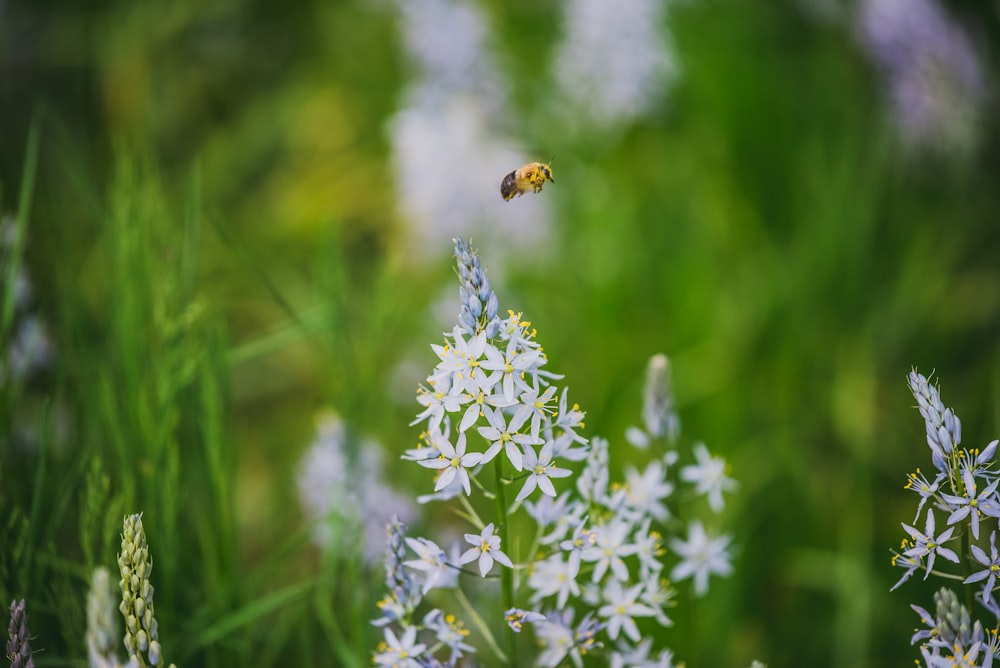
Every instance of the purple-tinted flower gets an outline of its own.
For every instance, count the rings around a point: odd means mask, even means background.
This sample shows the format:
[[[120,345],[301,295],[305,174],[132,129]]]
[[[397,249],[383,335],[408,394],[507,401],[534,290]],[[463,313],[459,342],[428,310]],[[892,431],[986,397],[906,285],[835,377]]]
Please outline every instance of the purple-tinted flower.
[[[972,545],[971,550],[975,559],[986,568],[974,573],[964,580],[965,584],[986,580],[982,592],[982,599],[986,604],[993,599],[992,593],[1000,568],[1000,555],[996,546],[996,531],[990,533],[991,550],[989,555],[977,545]]]
[[[903,138],[913,146],[950,149],[967,149],[975,139],[978,117],[987,96],[986,82],[980,62],[967,32],[934,0],[862,0],[859,5],[858,30],[860,40],[880,71],[886,83],[894,117]]]
[[[921,621],[927,628],[917,630],[911,639],[911,645],[921,640],[931,638],[933,633],[937,628],[937,621],[925,608],[911,603],[911,608],[920,615]]]
[[[510,608],[505,613],[505,620],[514,632],[519,633],[522,629],[524,623],[534,623],[546,620],[546,617],[540,613],[516,608]]]
[[[889,591],[893,591],[909,579],[913,574],[917,570],[922,566],[922,562],[920,558],[907,556],[904,554],[900,554],[893,551],[892,565],[906,569],[906,571],[900,579]]]
[[[920,501],[914,519],[914,523],[920,515],[928,499],[933,497],[938,492],[940,484],[946,477],[945,472],[939,472],[933,482],[929,482],[918,468],[915,472],[907,475],[907,481],[905,488],[915,491],[920,497]]]
[[[959,559],[955,552],[947,548],[943,544],[951,539],[955,527],[950,527],[939,535],[935,536],[935,519],[932,510],[928,509],[924,533],[908,525],[902,524],[903,528],[915,540],[915,546],[903,552],[905,556],[921,558],[927,556],[925,580],[932,570],[936,555],[940,555],[944,558],[955,563],[959,563]]]
[[[1000,517],[1000,507],[992,497],[1000,483],[1000,479],[995,480],[977,494],[975,479],[972,472],[969,468],[964,468],[962,477],[966,490],[966,496],[942,494],[942,498],[951,506],[955,508],[946,522],[951,525],[969,516],[971,525],[973,537],[979,539],[979,523],[980,515],[988,515],[994,517]]]

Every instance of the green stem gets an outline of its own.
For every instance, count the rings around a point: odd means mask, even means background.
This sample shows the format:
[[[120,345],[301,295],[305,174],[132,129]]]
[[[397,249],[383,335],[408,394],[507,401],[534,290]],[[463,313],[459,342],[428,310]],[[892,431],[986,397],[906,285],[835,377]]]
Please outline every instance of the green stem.
[[[487,624],[463,592],[461,588],[457,588],[455,591],[460,604],[472,622],[480,631],[486,643],[495,653],[500,661],[507,662],[507,658],[497,643]]]
[[[507,507],[505,489],[502,470],[502,457],[496,457],[495,466],[496,495],[495,504],[499,535],[502,549],[510,550],[509,533],[509,524],[506,512]],[[513,607],[513,569],[501,568],[501,587],[503,606],[502,613]],[[507,647],[507,666],[518,666],[514,632],[508,624],[504,628]],[[514,555],[509,555],[515,561]]]
[[[963,533],[961,537],[961,568],[963,572],[962,582],[970,575],[969,563],[972,559],[971,552],[971,547],[972,539],[970,533],[972,528],[968,527]],[[974,598],[974,589],[971,585],[964,587],[964,592],[965,605],[971,614],[975,609]]]

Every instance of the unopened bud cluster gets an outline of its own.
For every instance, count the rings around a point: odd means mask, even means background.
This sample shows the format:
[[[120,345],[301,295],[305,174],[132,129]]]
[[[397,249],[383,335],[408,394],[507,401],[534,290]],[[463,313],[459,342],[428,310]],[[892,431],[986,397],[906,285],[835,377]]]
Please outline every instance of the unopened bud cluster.
[[[149,665],[159,665],[161,652],[157,634],[157,624],[154,616],[153,601],[154,589],[149,581],[152,565],[141,520],[141,513],[125,517],[120,553],[118,559],[121,576],[120,584],[122,599],[119,609],[125,621],[125,633],[124,644],[130,657],[143,664],[143,653],[147,655]]]
[[[648,364],[643,400],[643,417],[649,435],[655,438],[666,438],[668,443],[673,444],[677,441],[681,429],[680,420],[675,408],[671,379],[670,364],[666,355],[658,354],[651,357]]]
[[[6,656],[10,660],[12,668],[35,668],[29,641],[30,635],[27,625],[27,617],[25,601],[23,599],[19,601],[12,601],[9,608],[10,618],[8,629],[8,641],[6,647]]]
[[[499,330],[500,322],[497,316],[499,305],[498,300],[481,266],[478,255],[473,252],[468,242],[458,237],[455,241],[455,253],[461,286],[460,292],[461,304],[459,319],[459,330],[466,334],[474,335],[485,330],[487,339],[495,337]]]
[[[934,596],[936,607],[938,624],[937,628],[940,638],[952,646],[963,639],[971,637],[974,625],[968,609],[963,606],[954,592],[946,588],[941,588]]]

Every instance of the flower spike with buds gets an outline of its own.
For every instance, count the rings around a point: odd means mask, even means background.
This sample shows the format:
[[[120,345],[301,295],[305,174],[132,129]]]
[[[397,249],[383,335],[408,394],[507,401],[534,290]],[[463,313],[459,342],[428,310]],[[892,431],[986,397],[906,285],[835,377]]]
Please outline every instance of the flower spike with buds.
[[[143,657],[144,653],[150,666],[160,665],[161,655],[153,604],[154,589],[149,580],[152,569],[152,559],[149,553],[140,513],[125,517],[118,563],[121,576],[120,584],[123,599],[118,607],[125,621],[126,630],[124,643],[130,657],[140,665],[147,665]]]
[[[8,641],[6,645],[6,655],[11,663],[11,668],[35,668],[29,641],[30,635],[27,624],[28,617],[24,599],[17,601],[12,601],[9,607],[10,615],[8,630]]]

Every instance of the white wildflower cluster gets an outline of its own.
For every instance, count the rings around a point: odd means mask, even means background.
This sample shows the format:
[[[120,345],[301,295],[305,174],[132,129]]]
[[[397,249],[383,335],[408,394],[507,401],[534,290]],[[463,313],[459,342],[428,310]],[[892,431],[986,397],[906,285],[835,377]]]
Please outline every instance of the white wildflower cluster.
[[[892,564],[905,570],[903,576],[891,589],[896,589],[918,571],[923,569],[925,580],[932,574],[951,580],[961,580],[990,621],[972,620],[970,612],[950,590],[943,589],[935,595],[936,615],[917,605],[911,606],[920,616],[925,628],[914,634],[911,643],[919,643],[924,664],[930,668],[941,666],[963,666],[989,668],[1000,654],[1000,641],[997,630],[1000,619],[1000,605],[995,594],[1000,566],[1000,552],[996,546],[1000,511],[1000,473],[997,469],[996,456],[999,441],[993,440],[982,449],[961,447],[961,422],[952,410],[944,406],[938,390],[920,373],[911,371],[908,382],[925,422],[927,442],[935,471],[931,480],[918,469],[908,475],[906,487],[919,496],[914,523],[926,512],[922,530],[905,523],[901,524],[908,537],[903,539],[900,551],[893,553]],[[945,516],[946,529],[938,533],[935,511]],[[942,560],[956,564],[954,568],[942,568]]]
[[[504,584],[503,618],[515,633],[530,625],[541,648],[533,663],[554,668],[568,660],[579,667],[585,654],[599,652],[614,666],[671,666],[672,652],[655,647],[639,625],[671,626],[666,610],[675,604],[675,592],[664,573],[668,545],[678,558],[669,577],[677,581],[692,578],[697,595],[707,592],[708,576],[729,574],[729,536],[712,537],[698,520],[684,525],[667,504],[679,483],[690,483],[716,513],[723,508],[723,493],[735,488],[722,462],[701,445],[696,447],[697,464],[679,469],[673,449],[640,470],[627,468],[625,483],[612,484],[609,475],[609,444],[605,439],[582,437],[584,413],[555,382],[561,377],[544,369],[547,359],[530,326],[518,312],[499,317],[498,301],[475,255],[464,240],[455,241],[462,302],[458,325],[446,336],[445,344],[433,346],[439,362],[417,394],[423,409],[413,423],[424,425],[420,445],[403,456],[437,473],[433,491],[420,501],[459,499],[465,515],[480,531],[464,535],[467,545],[448,554],[430,539],[404,537],[398,525],[391,526],[388,577],[390,594],[380,605],[385,636],[375,660],[379,665],[454,666],[469,649],[462,626],[436,608],[416,622],[415,614],[421,598],[434,589],[458,586],[459,573],[486,578],[499,563]],[[670,378],[651,378],[647,384],[657,395],[647,398],[646,428],[629,430],[648,445],[666,446],[680,431],[671,399],[663,395]],[[535,536],[509,538],[510,517],[522,507],[538,526]],[[492,499],[496,516],[490,521],[482,520],[470,498]],[[651,373],[666,373],[665,357],[655,357]],[[664,529],[682,531],[686,525],[687,536],[664,539]],[[582,468],[572,486],[558,482],[573,475],[570,467]],[[514,555],[510,545],[531,544],[529,549]],[[528,576],[515,581],[511,571],[526,568]],[[456,642],[443,642],[450,628]],[[449,657],[438,656],[446,644]]]
[[[313,525],[313,542],[323,548],[360,548],[366,563],[379,563],[384,551],[384,526],[393,516],[407,522],[417,513],[413,502],[387,485],[384,480],[381,447],[373,441],[359,439],[352,449],[347,428],[339,416],[331,412],[324,412],[317,417],[317,436],[300,461],[297,482],[301,505],[307,518]],[[360,536],[360,540],[346,540],[347,536]]]
[[[446,666],[455,666],[462,657],[476,650],[464,641],[470,632],[455,617],[435,608],[426,613],[418,620],[414,617],[418,605],[431,589],[456,587],[458,571],[448,562],[456,559],[457,555],[448,556],[433,541],[406,537],[404,525],[394,517],[387,526],[388,546],[386,553],[386,582],[388,593],[378,604],[382,616],[373,623],[384,628],[384,636],[373,658],[374,664],[396,668],[442,668]],[[417,555],[418,559],[406,560],[407,546]],[[448,660],[439,660],[434,654],[446,650],[448,654]],[[418,633],[435,641],[430,645],[419,640]],[[394,625],[402,630],[398,636],[394,629]]]
[[[568,102],[582,121],[600,128],[620,127],[652,111],[679,76],[680,68],[673,50],[671,34],[666,27],[668,3],[663,0],[622,0],[613,3],[602,0],[570,0],[563,5],[563,38],[558,43],[554,58],[554,76],[562,105]]]

